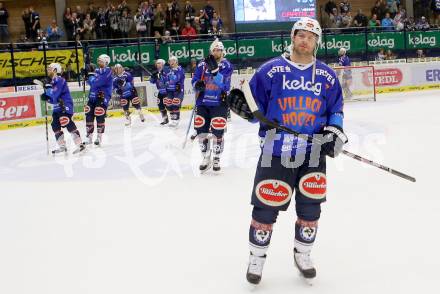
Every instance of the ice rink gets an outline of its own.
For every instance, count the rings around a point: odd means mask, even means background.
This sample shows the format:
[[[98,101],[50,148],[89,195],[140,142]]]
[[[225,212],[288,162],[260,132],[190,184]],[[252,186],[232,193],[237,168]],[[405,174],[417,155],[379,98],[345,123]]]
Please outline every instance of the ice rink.
[[[245,276],[248,258],[248,232],[251,208],[249,204],[257,158],[259,153],[257,127],[235,116],[227,130],[221,174],[208,173],[200,176],[197,171],[201,159],[197,144],[189,143],[184,151],[181,147],[190,112],[185,112],[181,124],[177,130],[159,126],[159,114],[148,115],[144,126],[136,117],[131,128],[124,127],[122,118],[108,119],[103,148],[92,147],[83,156],[47,157],[44,126],[4,131],[0,131],[0,293],[9,294],[146,294],[170,293],[237,294],[250,292]],[[293,264],[294,207],[281,214],[275,228],[261,284],[253,293],[401,293],[435,293],[439,290],[438,278],[440,263],[440,194],[434,184],[439,181],[440,109],[440,92],[425,91],[378,96],[378,102],[347,103],[345,107],[345,130],[351,140],[346,149],[416,177],[418,183],[412,183],[344,156],[328,161],[328,191],[312,256],[318,275],[312,287],[302,282]],[[81,121],[78,125],[83,135],[85,126]],[[51,146],[55,142],[50,129]]]

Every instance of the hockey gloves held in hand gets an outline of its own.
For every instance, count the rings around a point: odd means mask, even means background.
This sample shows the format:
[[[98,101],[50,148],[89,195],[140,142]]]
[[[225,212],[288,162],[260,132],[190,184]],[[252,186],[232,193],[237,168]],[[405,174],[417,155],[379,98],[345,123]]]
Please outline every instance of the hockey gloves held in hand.
[[[181,86],[178,82],[175,86],[175,91],[177,92],[181,92]]]
[[[348,139],[341,128],[336,126],[331,125],[325,127],[322,133],[324,138],[322,139],[323,143],[321,146],[321,152],[325,155],[333,158],[337,156],[341,153],[343,149],[343,145],[347,143]]]
[[[97,94],[98,101],[101,105],[104,104],[105,95],[103,91],[99,91]]]
[[[198,80],[194,85],[194,89],[199,92],[201,92],[205,91],[206,87],[206,85],[204,81],[202,80]]]
[[[205,62],[211,74],[215,76],[218,73],[219,69],[218,64],[214,56],[212,55],[210,55],[205,58]]]
[[[40,96],[40,99],[43,101],[49,101],[50,99],[50,95],[49,97],[46,93],[42,93]]]
[[[243,92],[239,89],[232,89],[227,97],[227,103],[231,110],[238,115],[243,118],[249,121],[250,121],[254,120],[254,116],[249,107],[246,100]]]

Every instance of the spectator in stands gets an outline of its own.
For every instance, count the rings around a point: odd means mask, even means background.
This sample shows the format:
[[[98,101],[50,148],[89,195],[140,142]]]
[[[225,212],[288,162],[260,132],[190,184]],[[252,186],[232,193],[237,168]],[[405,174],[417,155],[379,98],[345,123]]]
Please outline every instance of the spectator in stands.
[[[119,13],[115,6],[112,5],[110,10],[108,12],[108,18],[110,26],[110,38],[113,39],[119,38],[120,34],[119,33]]]
[[[371,15],[376,14],[378,20],[380,20],[384,18],[386,11],[386,7],[385,3],[381,0],[377,0],[375,3],[374,7],[371,10]]]
[[[200,30],[199,34],[206,34],[208,33],[209,25],[209,19],[204,9],[199,11],[199,17],[198,15],[200,26]]]
[[[173,42],[173,39],[170,34],[170,31],[166,30],[164,34],[161,38],[162,40],[162,44],[164,44]]]
[[[92,19],[90,14],[88,13],[85,18],[83,22],[82,37],[83,40],[94,40],[96,39],[95,28],[95,20]]]
[[[378,26],[379,28],[381,24],[379,20],[377,19],[377,15],[375,14],[374,13],[369,21],[368,26],[372,31],[375,31]]]
[[[180,19],[181,11],[180,7],[178,3],[178,0],[174,0],[172,1],[173,17],[174,15],[173,20],[174,22],[175,20],[178,26],[180,25]]]
[[[422,16],[417,24],[416,23],[415,29],[418,30],[429,30],[430,28],[430,26],[428,22],[427,21],[425,16]]]
[[[440,0],[432,0],[431,4],[432,16],[432,27],[435,27],[440,28]]]
[[[122,15],[119,19],[119,30],[121,34],[121,37],[128,40],[129,34],[133,26],[133,20],[129,13],[127,9],[125,9],[124,11],[123,9]],[[125,1],[122,1],[122,3],[125,3]]]
[[[414,19],[413,17],[409,17],[406,22],[405,24],[406,26],[406,30],[410,31],[414,31],[416,26],[415,23]]]
[[[340,8],[340,12],[341,14],[350,12],[351,10],[351,4],[347,1],[349,0],[342,0],[342,1],[339,6]]]
[[[30,8],[25,8],[22,13],[22,19],[24,23],[26,38],[28,40],[30,39],[31,35],[31,15],[29,9]]]
[[[196,11],[192,5],[190,1],[186,1],[185,7],[184,9],[185,17],[185,21],[190,23],[191,25],[193,24]]]
[[[362,13],[362,9],[358,9],[358,13],[355,16],[353,20],[353,26],[356,27],[367,27],[368,25],[368,20],[366,16]]]
[[[404,29],[406,20],[406,13],[405,9],[401,8],[400,8],[398,12],[395,16],[393,22],[394,20],[395,27],[397,31],[400,31]]]
[[[165,13],[163,12],[162,5],[159,3],[156,8],[154,18],[153,26],[153,30],[158,32],[161,34],[163,34],[165,23]]]
[[[390,15],[393,19],[394,17],[398,11],[398,5],[396,0],[389,0],[387,3],[387,9],[390,14]]]
[[[72,40],[71,38],[73,35],[72,29],[70,25],[71,20],[72,16],[71,8],[69,7],[67,7],[63,15],[63,22],[66,33],[67,38],[70,42]]]
[[[63,31],[58,27],[56,19],[53,19],[51,23],[52,24],[48,26],[46,30],[47,38],[48,42],[59,42],[64,35]],[[52,44],[56,47],[59,45],[57,44]]]
[[[387,12],[385,15],[385,19],[384,17],[381,22],[381,27],[382,27],[384,31],[393,31],[394,29],[394,25],[393,21],[390,17],[390,13]]]
[[[198,35],[199,33],[200,35],[201,30],[201,26],[199,17],[197,15],[194,19],[193,27],[194,27]]]
[[[325,5],[325,9],[324,7],[325,12],[329,15],[332,13],[333,9],[333,8],[337,8],[337,7],[336,3],[332,0],[329,0]]]
[[[189,40],[197,38],[197,33],[194,27],[192,27],[190,21],[186,22],[185,27],[182,31],[181,34],[183,39],[185,39]]]
[[[385,51],[382,47],[381,50],[380,48],[375,59],[377,61],[381,61],[385,60]]]
[[[162,43],[162,38],[161,34],[157,31],[155,31],[154,34],[155,50],[155,59],[158,59],[159,57],[160,51],[160,47]]]
[[[134,17],[134,21],[136,28],[136,30],[138,37],[146,37],[147,35],[147,27],[145,18],[142,10],[140,7],[136,13]]]
[[[385,54],[385,60],[392,60],[396,59],[396,57],[392,52],[390,49],[388,49]]]
[[[170,35],[174,40],[178,40],[179,38],[179,33],[180,29],[179,26],[178,26],[176,21],[174,20],[172,23],[172,25],[170,29],[169,28]]]
[[[426,57],[424,51],[422,49],[418,49],[417,51],[416,49],[416,58],[424,58]]]
[[[107,14],[102,7],[99,7],[96,20],[95,22],[95,26],[96,36],[98,40],[106,39],[108,35],[108,24],[107,26],[108,21]]]
[[[87,8],[87,13],[89,13],[92,20],[95,20],[95,23],[97,18],[98,12],[98,11],[93,4],[94,3],[89,3],[88,10]]]
[[[330,15],[325,11],[321,11],[321,13],[322,13],[320,22],[322,29],[330,28],[331,26]]]
[[[29,9],[30,15],[30,28],[31,40],[36,41],[37,41],[39,32],[41,27],[39,13],[34,10],[33,6],[32,5]]]
[[[335,20],[335,24],[336,26],[334,27],[338,28],[341,28],[342,26],[342,16],[336,8],[336,12],[334,9]]]
[[[146,22],[146,34],[148,37],[152,36],[152,30],[154,19],[154,14],[155,14],[154,10],[155,6],[153,2],[153,0],[150,0],[149,2],[145,4],[144,8],[142,11],[142,13]]]
[[[78,39],[78,37],[76,37],[82,33],[82,24],[80,20],[77,16],[76,12],[73,12],[71,15],[70,21],[65,25],[67,25],[66,27],[69,32],[71,32],[71,34],[72,35],[68,36],[68,40],[73,41]]]
[[[352,17],[350,12],[343,12],[342,14],[341,12],[341,17],[340,28],[347,28],[351,27],[352,21]]]
[[[82,24],[82,22],[85,18],[85,14],[82,9],[80,5],[77,5],[76,8],[75,13],[76,11],[77,17],[80,21]]]
[[[213,25],[213,21],[216,21],[217,30],[222,30],[223,28],[223,22],[218,13],[216,12],[214,12],[213,17],[210,22],[211,26],[215,26]]]
[[[3,2],[0,2],[0,43],[5,43],[9,42],[9,36],[8,23],[8,19],[9,15],[7,10],[4,5]]]
[[[118,10],[120,15],[122,15],[124,10],[126,10],[128,15],[131,11],[131,10],[128,5],[126,0],[121,0],[120,4],[118,5],[117,10]]]
[[[338,13],[338,9],[337,8],[333,8],[333,9],[329,16],[330,20],[330,28],[338,28],[340,24],[340,17]]]
[[[203,9],[205,14],[208,19],[209,22],[213,17],[215,10],[213,6],[212,7],[211,2],[210,0],[206,0],[206,4]]]
[[[208,31],[208,34],[212,37],[216,38],[220,38],[222,34],[222,29],[220,25],[218,24],[216,20],[212,19],[212,25]]]

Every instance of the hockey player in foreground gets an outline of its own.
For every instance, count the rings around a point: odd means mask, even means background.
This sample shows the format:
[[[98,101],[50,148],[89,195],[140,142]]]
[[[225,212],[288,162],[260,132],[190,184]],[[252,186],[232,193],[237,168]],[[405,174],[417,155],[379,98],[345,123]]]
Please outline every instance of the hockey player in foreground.
[[[165,68],[165,60],[161,59],[157,59],[155,63],[156,69],[152,74],[150,81],[151,84],[155,84],[158,91],[157,104],[162,117],[161,125],[165,125],[169,123],[168,113],[165,104],[166,101],[168,105],[167,90],[167,71]]]
[[[75,154],[84,150],[85,146],[81,140],[80,134],[74,122],[72,117],[74,113],[73,99],[72,99],[66,80],[61,76],[62,72],[62,66],[58,63],[51,63],[47,69],[47,74],[51,81],[44,86],[45,90],[41,97],[42,101],[47,101],[51,104],[53,104],[52,121],[51,126],[55,135],[56,141],[59,147],[51,152],[53,153],[51,154],[66,153],[67,149],[62,128],[67,128],[72,137],[74,142],[77,147],[73,152]]]
[[[302,18],[294,24],[291,35],[292,49],[289,59],[283,56],[268,61],[260,67],[249,83],[250,91],[260,110],[266,118],[292,130],[319,138],[322,144],[313,144],[283,131],[270,128],[264,124],[260,124],[259,134],[262,139],[262,152],[257,166],[251,202],[253,206],[252,217],[249,233],[250,255],[246,278],[251,284],[258,284],[261,279],[267,251],[271,240],[273,227],[279,212],[287,209],[293,195],[295,196],[297,219],[295,225],[295,238],[293,246],[294,263],[304,278],[309,279],[315,278],[316,271],[310,256],[317,232],[321,209],[321,203],[326,200],[326,156],[335,157],[341,153],[343,145],[348,141],[343,131],[343,99],[340,85],[334,71],[322,62],[316,60],[316,53],[321,40],[321,29],[318,21],[308,18]],[[233,89],[228,97],[228,102],[232,110],[242,117],[251,121],[256,121],[243,94],[239,89]]]
[[[352,73],[351,69],[343,69],[338,71],[342,71],[342,73],[338,73],[341,77],[341,81],[343,93],[344,95],[344,99],[351,99],[353,95],[350,89],[350,87],[352,83]],[[338,65],[342,67],[346,67],[351,66],[351,63],[349,58],[347,54],[347,50],[344,48],[340,48],[338,52],[339,57],[338,61]]]
[[[86,144],[92,144],[94,129],[95,128],[94,124],[95,118],[97,125],[97,137],[95,141],[95,145],[100,145],[102,142],[102,136],[105,130],[105,120],[108,104],[111,98],[113,81],[112,72],[111,68],[108,66],[110,62],[110,56],[103,54],[97,58],[98,67],[97,69],[88,73],[88,82],[90,86],[89,99],[87,104],[84,109],[86,118],[86,127],[87,137]]]
[[[172,55],[169,59],[169,63],[170,67],[167,76],[167,100],[165,101],[165,105],[170,113],[171,118],[170,127],[177,127],[180,121],[180,110],[183,98],[184,98],[184,86],[185,74],[183,69],[178,63],[178,58]]]
[[[213,165],[213,171],[220,171],[220,157],[223,150],[223,137],[227,122],[227,115],[228,109],[226,101],[226,96],[230,89],[233,68],[230,62],[224,58],[224,44],[217,39],[210,45],[210,55],[203,61],[198,64],[194,76],[192,80],[192,84],[196,92],[196,114],[194,120],[194,127],[197,132],[201,151],[203,156],[203,160],[199,168],[202,173],[206,171]],[[209,136],[210,132],[213,135],[212,144]],[[212,150],[211,151],[211,144],[214,154],[211,160]]]
[[[141,101],[139,97],[133,81],[133,76],[123,68],[121,64],[116,64],[114,67],[115,76],[113,80],[113,87],[120,98],[120,103],[124,111],[126,121],[125,125],[130,127],[131,123],[131,118],[129,109],[130,103],[136,110],[142,123],[145,121],[141,106]]]

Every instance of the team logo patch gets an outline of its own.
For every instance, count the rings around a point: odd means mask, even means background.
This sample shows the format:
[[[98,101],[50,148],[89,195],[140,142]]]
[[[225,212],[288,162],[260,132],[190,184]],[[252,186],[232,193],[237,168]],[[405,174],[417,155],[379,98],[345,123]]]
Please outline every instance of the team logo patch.
[[[84,108],[84,111],[86,114],[90,112],[90,108],[87,104]]]
[[[224,130],[226,127],[226,122],[227,122],[225,118],[221,117],[214,117],[211,121],[211,127],[216,130]]]
[[[163,100],[165,105],[168,106],[170,106],[172,103],[172,99],[167,98],[163,98],[165,99]]]
[[[120,102],[121,106],[126,106],[128,104],[128,100],[126,99],[121,99]]]
[[[181,103],[179,98],[174,98],[172,101],[173,104],[176,105],[180,105],[180,103]]]
[[[254,230],[254,239],[258,244],[262,245],[266,245],[267,243],[270,239],[271,235],[271,231],[259,230]]]
[[[63,116],[59,118],[60,125],[63,127],[67,126],[68,125],[70,121],[69,117],[65,116]]]
[[[289,201],[292,196],[292,189],[289,184],[285,182],[272,179],[262,181],[257,185],[255,190],[257,198],[264,204],[271,206],[281,206],[289,202]]]
[[[306,241],[310,242],[314,241],[316,234],[317,228],[315,227],[301,227],[299,231],[300,235],[301,238]]]
[[[140,98],[139,97],[135,97],[134,99],[133,97],[132,103],[135,104],[139,104],[140,102]]]
[[[311,173],[303,176],[299,182],[299,186],[300,192],[309,198],[314,199],[321,199],[325,198],[326,194],[326,176],[324,173],[314,172],[316,173]]]
[[[106,112],[104,108],[100,107],[96,107],[94,111],[95,116],[101,116],[105,114],[105,112]]]
[[[196,117],[194,119],[194,126],[195,128],[199,128],[203,126],[205,124],[205,120],[204,117],[200,116],[201,115],[196,115]]]

